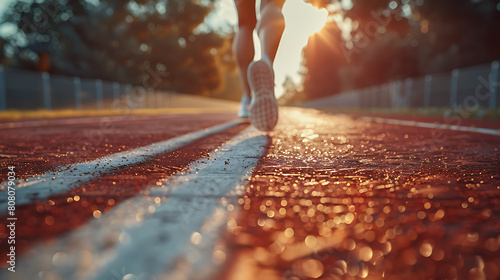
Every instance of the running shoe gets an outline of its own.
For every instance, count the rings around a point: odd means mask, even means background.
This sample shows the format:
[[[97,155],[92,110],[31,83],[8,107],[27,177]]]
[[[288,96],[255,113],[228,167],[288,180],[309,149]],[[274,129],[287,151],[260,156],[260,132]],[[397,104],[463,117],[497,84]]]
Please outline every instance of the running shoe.
[[[243,96],[241,99],[240,106],[238,114],[239,119],[240,118],[249,118],[249,110],[250,106],[251,98],[247,96]]]
[[[262,131],[271,131],[276,125],[278,118],[278,103],[275,97],[274,88],[274,74],[271,63],[265,56],[262,60],[254,61],[249,65],[248,74],[248,79],[252,92],[252,99],[250,105],[250,120],[253,126]]]

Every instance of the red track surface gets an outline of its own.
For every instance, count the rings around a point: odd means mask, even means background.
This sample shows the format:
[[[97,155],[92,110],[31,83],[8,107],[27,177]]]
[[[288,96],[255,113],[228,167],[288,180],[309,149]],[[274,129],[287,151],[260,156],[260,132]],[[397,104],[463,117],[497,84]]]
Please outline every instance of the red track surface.
[[[140,115],[57,119],[31,120],[4,122],[0,123],[13,128],[2,129],[2,138],[0,142],[0,170],[4,171],[0,176],[3,181],[6,177],[7,165],[16,165],[16,178],[24,178],[28,175],[36,175],[52,170],[59,165],[92,160],[107,155],[136,148],[206,128],[233,119],[235,114],[199,114],[197,115],[164,115],[158,116]]]
[[[237,199],[240,209],[232,214],[220,241],[226,246],[226,265],[215,279],[411,279],[500,279],[500,137],[483,134],[373,123],[342,115],[331,115],[314,111],[291,109],[283,111],[277,129],[268,135],[272,138],[268,152],[260,161],[247,187],[247,195]],[[0,145],[2,171],[14,164],[20,177],[46,172],[61,164],[94,159],[101,156],[146,145],[229,120],[233,115],[138,116],[111,122],[111,128],[95,122],[85,124],[51,125],[6,129]],[[206,155],[245,127],[241,125],[171,153],[161,155],[141,164],[98,178],[68,193],[56,196],[47,201],[18,208],[18,215],[23,224],[18,227],[18,238],[25,247],[40,239],[51,238],[84,224],[90,217],[103,214],[116,204],[168,176],[183,171],[190,162]],[[482,122],[464,121],[479,127]],[[1,225],[0,233],[5,238],[5,227]],[[487,127],[498,127],[498,123],[491,122]]]
[[[15,166],[16,178],[23,178],[51,171],[59,165],[91,160],[117,152],[129,150],[178,136],[212,126],[234,118],[234,114],[212,115],[182,115],[111,117],[44,120],[42,126],[32,126],[33,121],[10,122],[11,126],[22,126],[18,128],[4,129],[3,137],[0,143],[2,156],[0,163],[2,170],[1,180],[6,180],[7,166]],[[208,137],[176,151],[158,156],[150,160],[113,174],[107,174],[64,194],[55,196],[44,202],[17,207],[16,216],[23,223],[17,223],[16,240],[18,253],[21,253],[35,241],[44,240],[74,229],[83,224],[96,213],[104,213],[125,199],[136,194],[144,188],[153,185],[162,178],[184,170],[190,162],[207,156],[209,152],[216,148],[247,126],[240,125],[215,135]],[[4,243],[7,237],[6,224],[2,223],[0,227],[0,242]],[[8,246],[1,246],[0,251],[0,263],[4,266]],[[0,219],[5,221],[8,216],[2,215]]]
[[[247,196],[240,200],[243,210],[228,227],[233,234],[227,234],[226,245],[229,249],[229,267],[218,277],[228,279],[379,279],[383,277],[390,279],[500,279],[500,163],[499,137],[470,133],[368,123],[340,116],[294,112],[281,117],[281,123],[271,135],[273,139],[268,155],[262,159],[249,184]]]

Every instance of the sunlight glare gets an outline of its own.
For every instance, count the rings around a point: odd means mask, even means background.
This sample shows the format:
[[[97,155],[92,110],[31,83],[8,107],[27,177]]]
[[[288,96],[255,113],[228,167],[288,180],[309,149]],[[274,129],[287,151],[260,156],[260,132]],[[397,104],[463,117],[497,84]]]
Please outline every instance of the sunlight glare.
[[[327,20],[328,12],[326,9],[318,9],[309,4],[306,3],[301,0],[290,0],[285,3],[283,10],[283,14],[285,18],[286,26],[297,35],[302,36],[309,36],[318,31],[323,27]]]
[[[327,21],[328,11],[325,9],[318,9],[306,3],[302,0],[287,0],[283,8],[283,14],[285,18],[285,29],[275,61],[274,65],[276,81],[276,92],[277,98],[283,94],[282,85],[287,75],[291,77],[295,83],[300,83],[301,78],[298,72],[300,68],[302,48],[307,44],[308,37],[321,30]]]
[[[328,13],[327,9],[318,9],[307,3],[302,0],[287,0],[284,5],[283,10],[283,14],[285,18],[285,29],[277,55],[274,64],[275,73],[276,95],[279,98],[282,94],[282,85],[286,76],[290,76],[296,84],[301,82],[301,78],[298,72],[300,68],[302,48],[306,45],[309,36],[321,30],[327,21]],[[236,27],[238,22],[234,4],[234,0],[221,0],[215,13],[210,16],[208,22],[213,26],[223,26],[224,22],[232,26]],[[261,59],[260,44],[256,32],[254,33],[255,59]]]

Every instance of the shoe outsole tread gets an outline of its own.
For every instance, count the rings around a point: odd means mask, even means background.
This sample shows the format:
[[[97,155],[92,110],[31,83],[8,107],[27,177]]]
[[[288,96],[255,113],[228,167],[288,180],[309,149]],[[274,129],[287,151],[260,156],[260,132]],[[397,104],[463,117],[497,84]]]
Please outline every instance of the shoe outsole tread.
[[[260,60],[252,63],[249,68],[248,75],[249,82],[253,95],[250,110],[250,122],[258,129],[264,131],[270,131],[275,127],[278,119],[278,105],[274,93],[274,74],[270,65],[265,60]]]

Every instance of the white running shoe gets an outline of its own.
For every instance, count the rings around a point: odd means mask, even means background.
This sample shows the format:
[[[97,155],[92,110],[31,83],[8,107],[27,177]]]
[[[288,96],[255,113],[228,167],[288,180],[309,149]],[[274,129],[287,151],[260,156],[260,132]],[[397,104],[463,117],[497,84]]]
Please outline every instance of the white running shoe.
[[[262,131],[271,131],[276,125],[278,118],[278,103],[275,97],[274,88],[274,74],[271,63],[267,57],[265,57],[258,61],[254,61],[249,65],[248,72],[248,79],[252,92],[252,98],[250,106],[250,121],[256,128]]]
[[[238,114],[239,119],[240,118],[249,118],[250,113],[249,112],[251,98],[247,96],[243,96],[241,99],[240,106]]]

